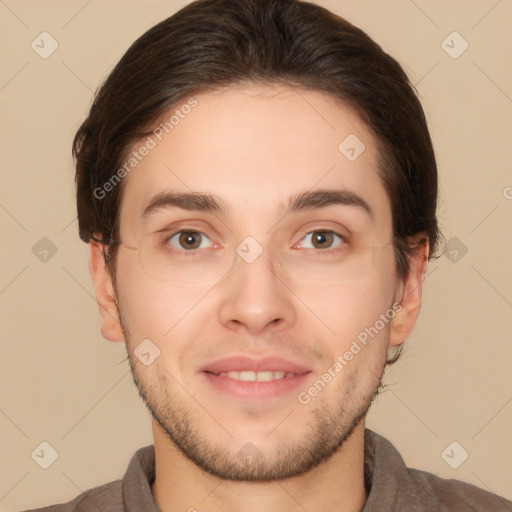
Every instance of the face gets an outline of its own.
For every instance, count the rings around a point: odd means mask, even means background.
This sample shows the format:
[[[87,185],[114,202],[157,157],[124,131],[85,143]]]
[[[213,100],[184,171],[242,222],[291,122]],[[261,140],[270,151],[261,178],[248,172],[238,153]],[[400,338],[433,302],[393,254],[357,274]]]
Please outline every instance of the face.
[[[324,93],[279,87],[247,86],[195,95],[196,105],[167,133],[152,137],[157,143],[125,178],[120,217],[120,246],[117,256],[116,290],[118,307],[123,333],[106,335],[112,339],[124,338],[136,386],[162,431],[194,464],[226,480],[266,480],[292,476],[306,471],[337,452],[342,443],[366,412],[378,388],[393,330],[400,314],[391,309],[402,286],[396,275],[393,251],[391,206],[378,173],[375,140],[355,112]],[[209,200],[178,202],[175,195],[196,193],[211,196]],[[351,145],[338,147],[352,133],[366,146]]]

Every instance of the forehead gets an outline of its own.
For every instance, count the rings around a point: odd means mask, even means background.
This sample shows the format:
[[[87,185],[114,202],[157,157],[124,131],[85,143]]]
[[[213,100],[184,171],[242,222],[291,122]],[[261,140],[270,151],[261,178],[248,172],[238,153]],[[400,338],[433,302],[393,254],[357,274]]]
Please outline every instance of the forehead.
[[[390,205],[377,170],[378,157],[373,136],[354,110],[325,93],[282,86],[246,85],[193,95],[193,101],[186,97],[164,115],[155,125],[153,134],[133,147],[138,154],[137,163],[124,179],[121,212],[121,225],[136,222],[153,197],[167,191],[211,193],[224,199],[231,213],[242,212],[246,215],[269,216],[285,208],[289,197],[307,190],[336,188],[348,190],[360,196],[370,204],[382,226],[390,222]],[[138,151],[143,145],[151,146],[150,151]]]

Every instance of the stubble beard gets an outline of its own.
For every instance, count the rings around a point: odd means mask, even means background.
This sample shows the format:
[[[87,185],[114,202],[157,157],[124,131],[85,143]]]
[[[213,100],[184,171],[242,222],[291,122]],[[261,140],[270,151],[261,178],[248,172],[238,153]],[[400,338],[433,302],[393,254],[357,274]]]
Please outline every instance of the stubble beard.
[[[126,346],[133,379],[139,394],[154,419],[158,423],[166,437],[183,455],[203,470],[224,480],[239,481],[265,482],[285,479],[305,473],[327,460],[337,453],[359,423],[363,420],[380,389],[385,366],[385,361],[375,383],[362,394],[362,398],[356,402],[353,391],[357,380],[357,368],[345,380],[349,390],[340,397],[339,402],[331,406],[324,404],[315,406],[313,402],[308,405],[297,406],[290,418],[297,422],[302,411],[312,416],[300,441],[291,443],[283,440],[271,457],[265,455],[257,447],[249,441],[236,452],[232,450],[233,440],[225,432],[225,443],[214,442],[207,437],[207,432],[201,432],[201,423],[194,415],[193,407],[194,399],[189,398],[190,405],[186,404],[187,395],[182,393],[179,385],[175,381],[173,397],[169,392],[168,384],[174,380],[166,370],[162,370],[159,375],[147,374],[148,368],[139,362],[130,347],[135,347],[130,343],[126,324],[122,323],[126,338]],[[229,424],[223,429],[229,432]],[[276,418],[277,425],[282,418]]]

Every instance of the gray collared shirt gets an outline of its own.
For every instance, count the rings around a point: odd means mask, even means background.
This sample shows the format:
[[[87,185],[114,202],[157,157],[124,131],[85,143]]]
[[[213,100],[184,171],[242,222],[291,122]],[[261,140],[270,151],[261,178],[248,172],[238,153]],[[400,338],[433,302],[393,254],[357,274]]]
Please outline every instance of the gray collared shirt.
[[[368,499],[361,512],[512,512],[512,502],[468,483],[452,479],[443,479],[425,471],[407,468],[401,456],[389,441],[369,429],[365,429],[365,483],[368,493]],[[153,444],[140,449],[133,455],[123,478],[86,491],[67,503],[32,510],[31,512],[160,512],[154,500],[151,489],[155,476],[155,453]]]

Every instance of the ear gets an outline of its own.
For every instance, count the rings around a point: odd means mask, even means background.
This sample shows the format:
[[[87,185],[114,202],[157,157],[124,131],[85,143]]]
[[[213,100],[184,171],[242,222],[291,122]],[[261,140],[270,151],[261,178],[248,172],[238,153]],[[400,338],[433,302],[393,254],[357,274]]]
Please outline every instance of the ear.
[[[403,343],[410,335],[417,321],[421,307],[422,287],[428,265],[428,259],[429,245],[428,240],[417,246],[416,250],[412,255],[408,257],[410,268],[406,277],[399,284],[395,296],[395,308],[396,314],[390,323],[391,327],[390,330],[389,347],[397,346]],[[410,243],[417,243],[416,239],[408,241]]]
[[[90,249],[89,268],[102,321],[101,332],[104,338],[114,342],[124,342],[125,340],[120,321],[114,287],[112,282],[112,278],[105,262],[103,254],[104,246],[96,241],[89,242]]]

